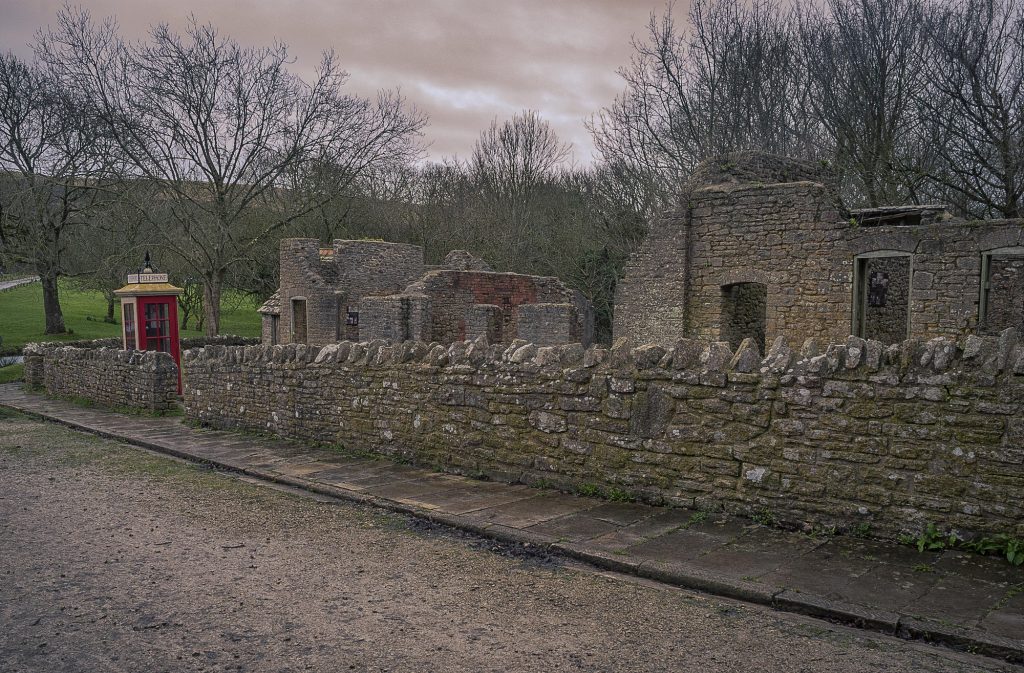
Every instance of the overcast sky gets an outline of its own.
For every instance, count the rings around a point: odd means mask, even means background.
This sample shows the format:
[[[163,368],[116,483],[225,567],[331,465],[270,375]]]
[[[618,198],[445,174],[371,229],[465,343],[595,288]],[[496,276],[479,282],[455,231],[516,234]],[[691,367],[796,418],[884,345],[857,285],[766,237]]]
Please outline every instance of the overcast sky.
[[[400,87],[405,95],[431,118],[425,133],[431,159],[469,154],[476,136],[496,117],[501,121],[524,109],[536,109],[551,123],[562,140],[573,143],[576,162],[590,163],[593,147],[583,120],[610,103],[623,86],[615,70],[630,60],[632,35],[643,35],[650,12],[664,10],[664,0],[109,0],[85,0],[79,4],[89,9],[95,18],[116,16],[126,37],[141,38],[152,24],[166,22],[181,28],[190,12],[247,45],[268,45],[276,38],[288,44],[297,61],[294,67],[301,75],[314,67],[323,49],[334,48],[351,77],[348,84],[352,91],[368,96],[381,88]],[[0,0],[0,49],[24,53],[37,28],[52,23],[63,0]]]

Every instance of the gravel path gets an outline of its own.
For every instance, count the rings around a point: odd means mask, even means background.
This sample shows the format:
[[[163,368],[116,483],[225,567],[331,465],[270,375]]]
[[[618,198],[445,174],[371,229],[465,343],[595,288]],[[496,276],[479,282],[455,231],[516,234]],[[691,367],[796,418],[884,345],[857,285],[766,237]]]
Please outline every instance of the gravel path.
[[[41,279],[37,276],[31,276],[20,278],[0,281],[0,291],[4,291],[27,284],[37,282]]]
[[[281,492],[0,410],[0,671],[510,671],[831,671],[938,671],[1021,670],[996,662],[612,575],[596,573],[376,511]]]

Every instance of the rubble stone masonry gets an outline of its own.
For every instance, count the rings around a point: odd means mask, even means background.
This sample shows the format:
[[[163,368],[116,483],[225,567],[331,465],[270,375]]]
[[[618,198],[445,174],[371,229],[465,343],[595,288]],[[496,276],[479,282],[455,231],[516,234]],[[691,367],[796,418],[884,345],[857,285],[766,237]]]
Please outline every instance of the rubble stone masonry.
[[[605,490],[619,489],[650,502],[751,513],[766,509],[785,522],[849,527],[868,522],[875,532],[891,535],[933,522],[962,532],[1024,532],[1024,348],[1012,328],[996,336],[910,340],[889,346],[852,337],[841,344],[821,347],[810,338],[797,353],[779,337],[763,359],[751,338],[734,350],[723,342],[676,341],[674,345],[584,349],[580,344],[541,347],[518,340],[509,345],[487,345],[484,339],[445,346],[418,342],[344,342],[320,348],[302,345],[230,347],[213,346],[184,353],[185,403],[188,418],[217,428],[242,428],[400,457],[439,469],[523,483],[546,483],[568,490],[588,483]]]
[[[961,337],[969,333],[994,332],[1010,327],[1024,329],[1024,286],[1019,269],[1024,267],[1024,220],[972,221],[926,218],[916,225],[876,223],[868,226],[837,208],[833,186],[817,180],[796,161],[766,162],[749,166],[710,162],[687,184],[677,210],[656,221],[639,249],[632,256],[616,289],[614,335],[640,343],[669,345],[684,337],[735,342],[737,328],[770,344],[777,336],[838,341],[851,332],[889,344],[908,338]],[[736,322],[737,288],[756,288],[765,296],[756,320]],[[891,291],[880,301],[866,303],[866,284],[872,273],[887,274]],[[988,283],[987,324],[980,324],[980,302],[984,284]],[[989,277],[982,279],[983,258],[991,257]]]
[[[27,385],[44,389],[49,395],[85,399],[103,406],[136,409],[152,413],[165,412],[177,408],[177,368],[170,354],[151,351],[128,351],[111,348],[84,348],[45,344],[30,344],[24,349],[25,361],[25,380]]]
[[[27,344],[23,350],[25,383],[30,387],[45,390],[49,395],[83,399],[101,406],[135,409],[155,413],[176,409],[178,405],[177,384],[177,367],[169,354],[146,351],[120,351],[121,338],[105,339],[34,343]],[[181,350],[211,345],[244,346],[259,343],[258,339],[228,335],[189,337],[181,340]]]

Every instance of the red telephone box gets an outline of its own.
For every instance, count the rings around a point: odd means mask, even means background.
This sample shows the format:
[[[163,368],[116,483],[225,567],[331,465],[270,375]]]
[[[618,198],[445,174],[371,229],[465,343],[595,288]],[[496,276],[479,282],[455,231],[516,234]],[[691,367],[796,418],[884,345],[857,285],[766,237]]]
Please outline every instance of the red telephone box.
[[[143,269],[137,274],[128,274],[127,284],[113,293],[121,298],[123,335],[123,346],[125,350],[146,350],[170,353],[178,367],[178,393],[181,394],[180,347],[177,314],[177,298],[183,290],[170,284],[166,273],[155,273],[147,251]]]

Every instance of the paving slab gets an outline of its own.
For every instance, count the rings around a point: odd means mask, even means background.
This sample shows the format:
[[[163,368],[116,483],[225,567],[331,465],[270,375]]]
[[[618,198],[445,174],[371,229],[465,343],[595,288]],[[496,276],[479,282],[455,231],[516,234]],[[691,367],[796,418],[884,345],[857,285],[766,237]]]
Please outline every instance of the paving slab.
[[[521,491],[502,492],[498,491],[485,491],[469,486],[463,486],[459,488],[453,487],[446,490],[421,495],[419,500],[430,505],[439,511],[451,514],[465,514],[486,509],[493,509],[508,504],[533,497],[533,493]]]
[[[613,523],[618,527],[630,525],[651,516],[651,506],[634,503],[611,502],[600,505],[590,510],[588,514],[594,518]]]
[[[894,611],[911,615],[915,614],[912,606],[914,602],[922,598],[939,580],[935,573],[920,572],[887,563],[881,563],[843,586],[839,591],[843,599],[853,603],[875,606],[880,609]]]
[[[469,520],[502,525],[510,527],[524,529],[542,522],[595,507],[600,503],[594,500],[568,495],[546,492],[540,492],[530,498],[524,499],[490,508],[475,511],[465,515]]]
[[[368,488],[365,492],[372,495],[401,502],[413,500],[418,500],[420,496],[442,492],[451,487],[451,483],[437,478],[433,475],[416,478],[401,480]]]
[[[969,626],[975,626],[981,622],[1007,593],[1007,586],[971,577],[940,573],[938,579],[925,594],[906,607],[914,616],[928,618],[940,619]]]
[[[1020,639],[1024,633],[1024,582],[1013,587],[1007,592],[994,609],[984,617],[979,625],[980,629],[1002,637]]]
[[[687,561],[723,548],[728,544],[729,539],[689,529],[678,529],[646,540],[630,547],[626,548],[626,552],[641,559],[665,562]]]
[[[388,461],[345,455],[331,449],[302,442],[189,427],[180,418],[129,416],[27,393],[17,384],[0,385],[0,405],[176,456],[246,473],[245,478],[276,482],[280,487],[305,489],[321,497],[340,497],[381,506],[505,541],[550,550],[609,569],[840,622],[985,653],[1024,664],[1024,568],[1016,568],[999,559],[952,550],[925,552],[890,542],[849,537],[817,538],[758,525],[742,518],[634,503],[610,502],[498,482],[481,481]]]
[[[696,512],[682,509],[651,508],[651,514],[644,518],[605,535],[590,540],[590,546],[614,552],[623,551],[628,548],[685,526],[692,518]]]
[[[583,540],[588,540],[608,533],[618,528],[615,524],[595,517],[591,515],[591,509],[584,513],[572,514],[553,519],[528,527],[527,530],[552,537],[559,541],[577,542]]]
[[[729,577],[747,580],[760,579],[784,566],[793,559],[809,552],[824,543],[798,534],[772,530],[764,527],[755,527],[725,544],[711,550],[707,553],[693,557],[689,562],[693,567],[715,572]]]
[[[792,559],[782,566],[762,576],[761,580],[791,589],[798,587],[803,593],[812,593],[828,601],[841,602],[847,600],[851,592],[847,588],[850,583],[881,562],[863,557],[840,554],[830,543]]]

